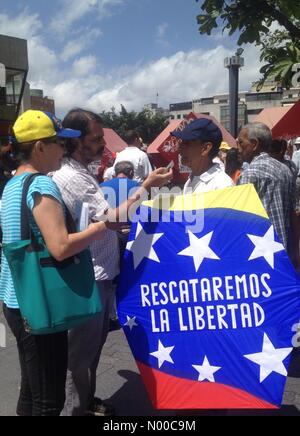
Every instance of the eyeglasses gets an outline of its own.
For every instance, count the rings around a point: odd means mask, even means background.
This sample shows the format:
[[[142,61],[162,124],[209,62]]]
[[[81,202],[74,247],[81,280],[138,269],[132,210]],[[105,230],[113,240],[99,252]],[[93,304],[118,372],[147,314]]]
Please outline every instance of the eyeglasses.
[[[66,140],[64,138],[56,137],[51,137],[53,138],[48,138],[42,141],[47,144],[56,144],[62,147],[63,148],[65,148],[66,144]]]
[[[55,141],[56,144],[63,148],[67,147],[66,146],[66,140],[61,138],[57,138]]]

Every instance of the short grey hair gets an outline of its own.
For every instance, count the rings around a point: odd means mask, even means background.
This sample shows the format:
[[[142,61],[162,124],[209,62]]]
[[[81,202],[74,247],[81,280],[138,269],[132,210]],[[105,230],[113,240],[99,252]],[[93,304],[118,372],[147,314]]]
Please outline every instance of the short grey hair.
[[[134,165],[129,161],[122,161],[118,163],[117,163],[114,168],[115,174],[117,176],[122,173],[126,175],[128,177],[132,177],[134,174]]]
[[[262,150],[268,152],[272,143],[272,133],[270,129],[267,125],[257,122],[253,122],[255,123],[250,123],[245,125],[242,129],[247,129],[248,133],[249,140],[258,140],[260,144]]]

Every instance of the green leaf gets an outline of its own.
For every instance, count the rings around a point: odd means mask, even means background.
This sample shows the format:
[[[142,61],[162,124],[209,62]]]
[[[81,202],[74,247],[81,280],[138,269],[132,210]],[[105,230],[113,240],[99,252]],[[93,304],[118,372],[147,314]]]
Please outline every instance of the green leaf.
[[[197,20],[198,24],[201,24],[207,21],[207,15],[204,15],[202,14],[197,16]]]

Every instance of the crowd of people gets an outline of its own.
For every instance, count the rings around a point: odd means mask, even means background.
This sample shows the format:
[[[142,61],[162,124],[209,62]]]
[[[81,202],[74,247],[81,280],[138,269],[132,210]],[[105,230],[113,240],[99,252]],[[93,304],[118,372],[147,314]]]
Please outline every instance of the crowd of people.
[[[3,303],[4,315],[17,343],[21,369],[21,388],[16,413],[21,416],[58,415],[62,413],[69,416],[111,416],[115,414],[113,406],[95,397],[97,369],[102,349],[108,335],[110,318],[115,317],[115,286],[119,271],[120,259],[124,253],[130,228],[128,209],[139,204],[152,187],[162,187],[172,181],[172,170],[165,168],[153,170],[146,153],[141,150],[142,144],[137,132],[131,131],[126,134],[127,149],[117,155],[114,165],[107,174],[107,180],[100,185],[88,168],[91,163],[101,158],[105,145],[103,122],[99,115],[83,109],[74,109],[69,112],[61,123],[54,116],[40,111],[27,111],[19,117],[13,128],[14,138],[8,151],[18,165],[13,177],[7,182],[2,195],[1,216],[1,228],[3,232],[3,243],[9,243],[20,239],[20,209],[23,184],[29,174],[38,173],[30,187],[26,200],[33,232],[42,236],[53,258],[60,262],[90,246],[96,282],[103,309],[97,316],[69,331],[44,335],[34,335],[25,329],[12,278],[7,260],[2,253],[0,289],[0,299]],[[223,142],[221,129],[210,119],[198,119],[188,124],[184,130],[170,133],[178,139],[182,164],[190,168],[191,173],[183,189],[183,195],[206,192],[248,183],[253,184],[267,212],[279,238],[287,249],[295,266],[299,268],[299,226],[298,221],[300,182],[300,151],[296,151],[292,157],[287,154],[287,142],[282,139],[273,139],[269,128],[261,123],[248,124],[240,130],[236,149]],[[66,209],[71,213],[74,221],[78,223],[78,211],[83,204],[87,205],[88,215],[88,226],[75,233],[69,233],[65,223]]]

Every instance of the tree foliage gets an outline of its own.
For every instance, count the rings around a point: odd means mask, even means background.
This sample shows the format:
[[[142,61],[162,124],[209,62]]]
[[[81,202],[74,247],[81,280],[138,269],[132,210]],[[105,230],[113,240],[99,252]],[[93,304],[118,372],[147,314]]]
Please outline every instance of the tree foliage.
[[[109,111],[104,111],[99,115],[102,117],[105,127],[113,129],[123,138],[125,133],[129,130],[136,130],[141,137],[144,143],[149,144],[163,131],[167,124],[167,117],[160,114],[153,115],[152,112],[146,109],[140,112],[130,111],[129,113],[122,104],[120,113],[116,112],[115,108],[113,108]]]
[[[262,50],[260,59],[265,62],[265,64],[260,71],[263,76],[258,85],[258,89],[262,85],[267,78],[271,78],[280,83],[282,87],[289,89],[292,83],[292,79],[294,75],[293,66],[296,64],[300,63],[300,43],[291,41],[288,32],[276,30],[274,33],[267,37],[262,38]]]
[[[213,29],[217,28],[221,20],[223,23],[223,31],[227,30],[230,36],[237,32],[239,33],[238,46],[247,43],[255,43],[261,46],[261,61],[265,62],[260,71],[262,74],[262,78],[259,82],[259,87],[267,80],[272,78],[281,83],[283,87],[288,88],[291,86],[293,74],[293,65],[300,62],[300,0],[295,0],[205,0],[201,7],[203,13],[197,16],[200,33],[210,35]],[[271,24],[277,21],[283,30],[270,31]]]
[[[300,40],[300,29],[299,25],[300,15],[300,2],[296,0],[233,0],[229,1],[223,0],[205,0],[201,8],[204,13],[198,15],[197,19],[200,26],[199,30],[201,34],[206,34],[210,35],[213,29],[217,28],[219,20],[223,20],[223,31],[228,29],[229,35],[239,32],[238,44],[249,43],[255,42],[260,45],[262,35],[269,34],[272,22],[276,21],[287,30],[292,41]]]

